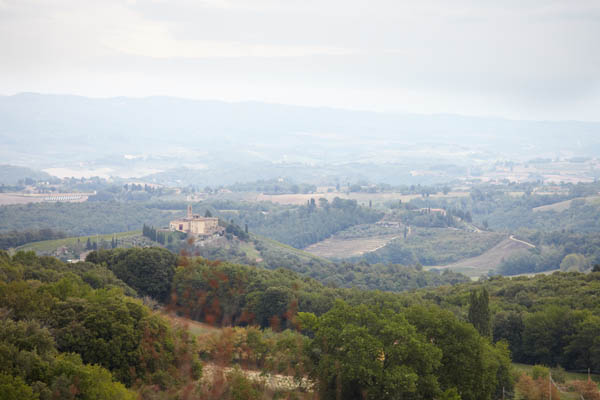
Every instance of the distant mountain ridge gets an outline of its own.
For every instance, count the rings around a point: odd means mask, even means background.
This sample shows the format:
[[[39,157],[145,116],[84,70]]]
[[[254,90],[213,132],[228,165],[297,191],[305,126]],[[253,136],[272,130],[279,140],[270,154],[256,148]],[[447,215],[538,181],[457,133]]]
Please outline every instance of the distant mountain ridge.
[[[178,167],[197,169],[215,169],[224,163],[233,163],[238,166],[253,163],[273,164],[332,165],[356,162],[381,164],[409,160],[413,162],[446,162],[453,159],[460,164],[473,159],[506,159],[564,155],[595,156],[600,153],[600,122],[552,121],[517,121],[504,119],[447,115],[394,114],[249,102],[230,103],[218,101],[194,100],[165,97],[95,99],[77,96],[23,93],[11,96],[0,96],[0,154],[7,163],[43,168],[93,162],[97,165],[116,165],[124,168],[150,161],[162,171]]]
[[[28,178],[36,180],[42,180],[51,178],[50,175],[42,171],[34,170],[29,168],[10,165],[0,165],[0,184],[9,185],[16,185],[19,181],[24,180]]]

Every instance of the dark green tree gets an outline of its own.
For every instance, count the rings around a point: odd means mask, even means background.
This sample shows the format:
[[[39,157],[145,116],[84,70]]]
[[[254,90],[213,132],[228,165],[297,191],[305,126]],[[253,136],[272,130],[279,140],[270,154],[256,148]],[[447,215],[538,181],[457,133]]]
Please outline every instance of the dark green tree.
[[[489,293],[485,287],[480,290],[471,290],[468,313],[468,320],[477,330],[483,337],[491,337],[491,316],[489,306]]]
[[[510,374],[510,357],[509,352],[502,342],[494,347],[488,340],[481,337],[471,324],[459,320],[451,312],[435,307],[414,306],[407,310],[407,318],[410,323],[431,342],[442,351],[441,366],[435,371],[442,390],[450,390],[455,387],[463,400],[475,400],[500,398],[503,385],[508,391],[512,386]]]
[[[105,262],[110,270],[112,270],[116,276],[137,291],[142,295],[147,295],[159,301],[164,302],[169,299],[171,288],[171,282],[175,271],[176,257],[173,253],[165,249],[155,247],[151,248],[146,248],[116,249],[108,251],[102,250],[90,253],[85,260],[96,263],[100,263]]]
[[[275,329],[278,329],[285,318],[285,314],[289,308],[291,300],[291,295],[288,289],[281,287],[269,287],[260,297],[257,307],[257,313],[256,318],[262,327],[269,327],[270,326]]]
[[[314,332],[314,339],[311,344],[310,353],[316,366],[312,374],[317,379],[320,399],[432,399],[440,394],[437,378],[433,372],[439,367],[442,354],[440,350],[411,326],[401,314],[388,310],[377,311],[364,305],[353,307],[338,301],[332,309],[318,319],[312,314],[299,314],[300,321],[310,330]]]
[[[23,400],[34,400],[38,399],[38,395],[34,393],[31,387],[27,385],[19,376],[15,377],[1,373],[0,374],[0,399]]]
[[[579,369],[585,369],[590,368],[593,370],[600,370],[600,317],[592,315],[588,315],[584,320],[580,322],[577,328],[577,333],[571,336],[570,341],[565,350],[568,356],[572,361],[574,366]]]

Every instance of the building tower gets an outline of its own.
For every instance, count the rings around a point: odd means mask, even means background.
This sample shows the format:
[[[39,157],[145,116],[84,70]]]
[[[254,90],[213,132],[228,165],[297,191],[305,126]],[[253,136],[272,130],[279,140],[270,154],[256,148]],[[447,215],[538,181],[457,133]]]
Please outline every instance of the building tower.
[[[188,204],[187,211],[187,216],[188,218],[192,218],[193,214],[192,209],[192,205],[190,204]]]

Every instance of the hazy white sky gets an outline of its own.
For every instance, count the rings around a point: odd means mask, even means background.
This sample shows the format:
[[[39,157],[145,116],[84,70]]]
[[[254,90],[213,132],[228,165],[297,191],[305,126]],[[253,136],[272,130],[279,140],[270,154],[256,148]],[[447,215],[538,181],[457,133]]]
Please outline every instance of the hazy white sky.
[[[0,0],[0,95],[20,92],[69,93],[96,97],[166,95],[202,99],[245,100],[390,111],[502,116],[529,119],[569,119],[600,120],[600,0],[277,0],[100,0]]]

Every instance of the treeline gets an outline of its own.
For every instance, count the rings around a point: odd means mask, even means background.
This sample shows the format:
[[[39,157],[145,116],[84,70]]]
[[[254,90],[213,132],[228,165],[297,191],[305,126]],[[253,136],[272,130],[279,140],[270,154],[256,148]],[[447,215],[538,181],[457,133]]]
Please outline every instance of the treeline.
[[[400,219],[406,225],[425,227],[436,227],[440,228],[453,227],[460,227],[462,221],[472,222],[471,212],[453,208],[443,209],[437,209],[430,204],[428,200],[414,199],[408,203],[396,202],[388,202],[387,206],[394,211],[394,216]]]
[[[56,231],[47,228],[43,229],[22,231],[13,231],[5,233],[0,233],[0,248],[5,250],[17,247],[27,243],[47,240],[51,240],[65,238],[66,236],[65,232]]]
[[[162,394],[183,392],[185,386],[193,384],[201,375],[201,365],[198,360],[195,341],[184,330],[173,328],[160,316],[153,313],[138,300],[125,295],[135,293],[103,265],[89,263],[65,264],[51,257],[38,257],[32,252],[19,252],[11,258],[6,252],[0,252],[0,367],[0,392],[3,398],[19,399],[107,399],[164,398]]]
[[[93,180],[93,178],[89,180],[82,179],[80,183],[78,180],[70,182],[63,180],[64,186],[79,191],[96,191],[95,195],[89,197],[89,201],[96,201],[145,202],[159,198],[165,195],[172,194],[174,190],[160,186],[137,183],[129,183],[122,185],[115,184],[102,179]]]
[[[295,194],[302,193],[304,194],[316,192],[317,188],[315,184],[297,183],[286,180],[273,179],[269,180],[261,180],[253,182],[243,183],[238,183],[225,187],[228,189],[235,192],[260,192],[266,194]]]
[[[487,281],[439,288],[433,290],[427,289],[417,292],[422,299],[431,301],[460,315],[466,315],[469,295],[475,289],[486,287],[490,295],[490,307],[493,315],[491,325],[494,341],[507,340],[514,361],[529,364],[542,364],[553,367],[559,365],[569,370],[600,371],[600,299],[597,295],[600,291],[600,271],[586,274],[578,273],[556,273],[546,276],[541,275],[531,278],[522,277],[514,278],[494,277]]]
[[[433,194],[442,193],[446,194],[450,192],[451,188],[447,185],[423,185],[419,184],[407,185],[394,185],[383,183],[373,184],[366,181],[359,181],[353,184],[348,184],[342,188],[339,184],[335,184],[338,191],[342,190],[346,190],[350,192],[365,192],[370,193],[393,192],[405,195],[417,194],[422,196],[423,198],[428,197]],[[447,172],[449,168],[453,168],[457,166],[443,165],[445,166],[437,166],[441,169],[443,169]]]
[[[392,263],[371,263],[364,261],[348,261],[332,263],[321,262],[314,260],[298,263],[290,262],[293,256],[284,256],[285,260],[278,262],[281,258],[268,254],[264,259],[268,266],[278,265],[318,280],[329,286],[344,288],[355,288],[365,290],[376,290],[400,292],[427,287],[433,287],[445,285],[452,285],[470,280],[467,276],[447,270],[442,272],[434,271],[426,271],[418,266],[409,266]]]

